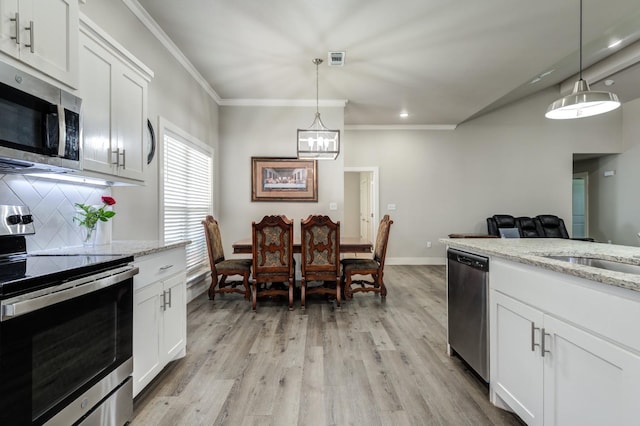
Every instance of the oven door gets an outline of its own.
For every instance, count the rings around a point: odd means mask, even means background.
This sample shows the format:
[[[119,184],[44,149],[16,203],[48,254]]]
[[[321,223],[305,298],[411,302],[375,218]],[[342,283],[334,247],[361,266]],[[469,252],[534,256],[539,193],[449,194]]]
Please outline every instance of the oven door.
[[[86,395],[102,381],[113,381],[108,377],[132,361],[133,295],[133,277],[135,270],[88,282],[86,278],[77,285],[65,284],[52,293],[28,299],[23,296],[10,300],[2,301],[2,314],[0,324],[0,424],[42,424],[57,415],[56,423],[71,424],[91,412],[93,402]],[[107,395],[96,396],[94,391],[95,404]],[[71,413],[60,419],[60,413]],[[115,388],[121,384],[108,385]]]

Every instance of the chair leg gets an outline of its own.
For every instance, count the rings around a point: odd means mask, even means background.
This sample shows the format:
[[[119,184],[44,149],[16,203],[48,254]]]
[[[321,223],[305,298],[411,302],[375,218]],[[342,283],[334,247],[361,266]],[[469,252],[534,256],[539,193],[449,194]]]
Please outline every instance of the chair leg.
[[[341,284],[341,277],[337,276],[339,277],[336,277],[336,305],[339,309],[341,306],[341,291],[342,293]]]
[[[351,299],[352,298],[351,287],[352,279],[350,274],[346,275],[346,280],[344,284],[344,292],[345,300],[347,301]]]
[[[217,284],[217,275],[216,277],[212,276],[211,278],[211,282],[210,286],[208,290],[208,295],[210,300],[214,300],[215,298],[215,288]]]
[[[249,282],[249,274],[247,273],[243,275],[243,283],[245,290],[244,299],[248,301],[249,299],[250,301],[251,293]]]
[[[301,309],[304,310],[306,309],[306,281],[305,277],[302,277],[301,282]]]
[[[289,295],[289,311],[292,311],[293,309],[293,294],[294,282],[293,278],[290,278],[289,281]]]
[[[257,291],[258,291],[257,287],[257,283],[254,279],[253,283],[252,302],[252,309],[255,313],[256,310],[257,300]]]

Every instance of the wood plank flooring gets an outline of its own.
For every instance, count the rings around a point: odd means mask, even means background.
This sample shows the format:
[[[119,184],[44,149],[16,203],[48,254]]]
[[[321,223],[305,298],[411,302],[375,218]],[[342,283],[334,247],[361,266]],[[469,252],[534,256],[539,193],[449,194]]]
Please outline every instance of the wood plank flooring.
[[[306,312],[301,310],[298,301],[293,312],[288,312],[285,301],[259,300],[257,313],[252,313],[250,303],[237,294],[217,295],[213,302],[204,294],[188,304],[188,333],[187,356],[170,364],[135,400],[132,425],[447,425],[523,425],[517,417],[489,404],[487,387],[471,373],[459,359],[447,357],[446,350],[445,266],[385,266],[385,279],[389,292],[385,302],[373,293],[360,293],[337,309],[323,297],[308,297]]]

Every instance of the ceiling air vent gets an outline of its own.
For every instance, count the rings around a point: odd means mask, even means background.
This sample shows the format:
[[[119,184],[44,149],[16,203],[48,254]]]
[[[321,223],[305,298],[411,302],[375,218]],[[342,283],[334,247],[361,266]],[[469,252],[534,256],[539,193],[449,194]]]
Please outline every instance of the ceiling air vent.
[[[344,66],[345,54],[345,52],[329,52],[328,55],[328,65],[331,66]]]

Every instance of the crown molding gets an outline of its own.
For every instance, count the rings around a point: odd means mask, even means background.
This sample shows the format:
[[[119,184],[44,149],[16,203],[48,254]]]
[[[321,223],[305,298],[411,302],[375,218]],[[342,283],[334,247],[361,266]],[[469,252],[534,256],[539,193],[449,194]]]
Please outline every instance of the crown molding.
[[[329,107],[340,107],[344,108],[348,102],[348,100],[342,100],[338,99],[330,100],[307,100],[285,99],[223,99],[218,103],[222,106],[250,106],[273,107],[314,107],[318,106]]]
[[[369,130],[435,130],[455,130],[458,126],[455,124],[429,125],[430,124],[418,125],[395,125],[391,124],[387,125],[369,125],[365,124],[363,125],[345,125],[343,129],[348,130],[360,131]]]
[[[187,71],[194,78],[217,104],[221,105],[222,99],[175,44],[156,22],[140,4],[137,0],[121,0],[132,12],[147,28]]]

